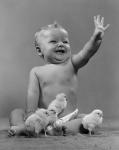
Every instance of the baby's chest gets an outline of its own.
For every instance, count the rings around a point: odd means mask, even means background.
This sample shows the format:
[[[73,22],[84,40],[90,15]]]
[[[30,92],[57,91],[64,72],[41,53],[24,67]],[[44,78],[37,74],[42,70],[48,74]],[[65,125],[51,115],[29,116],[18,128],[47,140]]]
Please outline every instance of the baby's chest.
[[[76,82],[76,78],[77,78],[73,73],[67,70],[61,69],[57,70],[59,69],[55,70],[46,71],[45,74],[40,77],[40,82],[42,85],[42,86],[54,84],[63,84],[61,85],[66,84],[71,84],[75,82]]]

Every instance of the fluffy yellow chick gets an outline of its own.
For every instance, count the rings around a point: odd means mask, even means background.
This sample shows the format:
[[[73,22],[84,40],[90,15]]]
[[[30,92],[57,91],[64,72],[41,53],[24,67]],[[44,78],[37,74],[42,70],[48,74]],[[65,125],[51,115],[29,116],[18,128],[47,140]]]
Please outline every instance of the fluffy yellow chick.
[[[67,106],[67,99],[65,94],[63,93],[58,94],[56,95],[56,99],[51,102],[48,107],[48,110],[56,112],[56,115],[59,115],[62,111],[63,113],[63,111]]]
[[[33,132],[34,133],[35,131],[35,135],[38,136],[41,131],[43,130],[45,131],[47,126],[49,125],[47,124],[53,124],[56,120],[56,115],[52,114],[53,113],[48,111],[48,110],[41,108],[42,109],[37,109],[36,112],[31,115],[26,119],[25,124],[27,131]],[[45,134],[46,136],[46,131]]]
[[[84,128],[89,130],[89,134],[91,135],[93,131],[94,132],[97,127],[100,127],[103,121],[103,111],[98,109],[93,110],[90,114],[85,115],[83,119],[82,118],[82,123],[84,127]]]

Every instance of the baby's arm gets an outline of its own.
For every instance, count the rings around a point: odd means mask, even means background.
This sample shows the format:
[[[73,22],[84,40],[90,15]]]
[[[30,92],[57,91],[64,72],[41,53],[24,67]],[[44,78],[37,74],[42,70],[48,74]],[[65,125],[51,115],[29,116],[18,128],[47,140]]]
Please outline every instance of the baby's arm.
[[[101,42],[102,42],[102,38],[104,34],[104,32],[109,26],[109,24],[104,27],[104,17],[101,18],[99,14],[97,17],[95,15],[94,18],[95,29],[93,34],[89,41],[88,41],[82,50],[77,54],[72,57],[72,62],[76,70],[77,70],[85,65],[89,60],[97,51],[100,46]]]
[[[30,75],[28,90],[27,105],[26,112],[28,114],[25,114],[25,112],[21,109],[17,109],[13,110],[11,114],[10,121],[11,126],[9,130],[8,129],[9,136],[24,134],[27,134],[26,129],[24,122],[24,118],[26,121],[26,118],[36,110],[38,106],[39,94],[39,88],[38,79],[36,74],[36,70],[35,68],[31,70]]]
[[[27,101],[27,106],[26,110],[27,116],[28,116],[34,112],[35,112],[38,107],[39,96],[40,92],[38,78],[36,72],[36,68],[33,68],[30,73],[29,82],[28,88]]]

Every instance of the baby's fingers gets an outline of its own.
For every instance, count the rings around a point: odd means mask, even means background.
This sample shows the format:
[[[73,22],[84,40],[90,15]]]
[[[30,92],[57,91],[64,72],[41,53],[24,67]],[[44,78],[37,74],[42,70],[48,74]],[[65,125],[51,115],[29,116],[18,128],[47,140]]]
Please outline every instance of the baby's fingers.
[[[104,30],[108,30],[107,29],[110,25],[111,24],[107,24],[104,28]]]
[[[104,17],[102,17],[101,22],[102,27],[104,24]]]
[[[103,27],[104,21],[104,17],[100,18],[102,17],[99,15],[95,16],[94,17],[94,22],[96,26],[102,25]]]
[[[94,16],[94,22],[96,26],[98,22],[97,20],[97,16]]]
[[[94,22],[96,22],[96,16],[94,16]]]
[[[97,15],[97,20],[96,18],[97,23],[100,23],[101,21],[101,16],[99,15]]]
[[[94,16],[94,20],[95,22],[100,23],[101,21],[102,20],[100,15],[96,15],[98,16]]]

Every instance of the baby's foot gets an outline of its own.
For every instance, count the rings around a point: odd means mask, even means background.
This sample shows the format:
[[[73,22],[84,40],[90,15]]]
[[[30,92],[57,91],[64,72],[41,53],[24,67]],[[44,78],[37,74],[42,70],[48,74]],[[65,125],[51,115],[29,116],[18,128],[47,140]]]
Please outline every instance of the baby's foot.
[[[60,123],[60,125],[66,122],[74,119],[77,118],[78,114],[78,109],[76,109],[76,110],[69,114],[57,120],[56,123],[57,124],[59,125]]]
[[[11,127],[8,131],[8,136],[15,136],[16,134],[16,127],[18,126],[11,126]]]
[[[46,130],[46,132],[45,130],[46,134],[51,135],[53,136],[54,134],[53,126],[49,125]]]
[[[17,126],[11,126],[11,127],[8,131],[8,136],[13,136],[22,134],[26,134],[26,129],[24,125],[21,125]]]
[[[59,136],[63,135],[63,132],[62,127],[60,127],[56,126],[58,127],[54,126],[56,127],[52,126],[49,125],[47,128],[46,133],[51,136]]]

